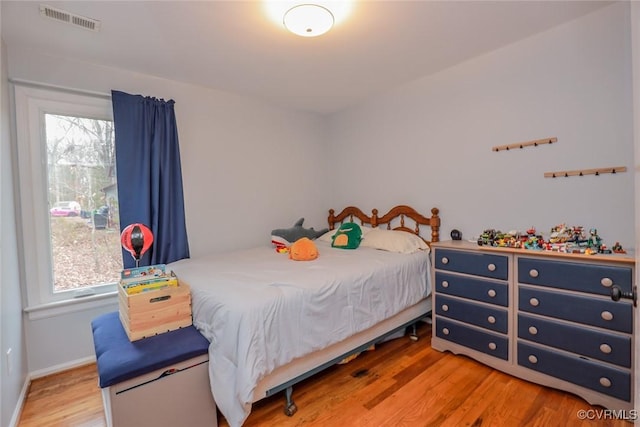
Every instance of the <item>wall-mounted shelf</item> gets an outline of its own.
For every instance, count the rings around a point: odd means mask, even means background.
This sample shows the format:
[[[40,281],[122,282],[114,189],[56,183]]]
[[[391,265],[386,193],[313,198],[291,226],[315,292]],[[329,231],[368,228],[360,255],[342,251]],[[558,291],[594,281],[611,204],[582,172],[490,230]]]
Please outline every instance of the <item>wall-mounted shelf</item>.
[[[619,166],[617,167],[600,168],[577,170],[563,171],[547,172],[543,173],[545,178],[550,178],[565,177],[574,176],[595,175],[597,176],[601,174],[614,174],[622,172],[626,172],[626,166]]]
[[[550,137],[552,138],[547,138],[517,143],[492,147],[492,151],[499,151],[516,149],[520,149],[531,146],[537,146],[545,144],[551,144],[557,142],[557,137]]]

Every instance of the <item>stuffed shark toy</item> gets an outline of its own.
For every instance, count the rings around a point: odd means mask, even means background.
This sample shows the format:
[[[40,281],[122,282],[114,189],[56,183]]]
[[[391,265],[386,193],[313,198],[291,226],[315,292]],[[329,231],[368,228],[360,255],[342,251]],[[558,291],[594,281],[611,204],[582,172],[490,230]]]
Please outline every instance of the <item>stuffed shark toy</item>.
[[[304,218],[300,218],[291,228],[281,229],[275,229],[271,231],[271,239],[276,248],[279,252],[288,247],[298,240],[305,237],[311,240],[315,239],[328,231],[328,227],[318,231],[315,231],[313,227],[307,229],[303,227]]]

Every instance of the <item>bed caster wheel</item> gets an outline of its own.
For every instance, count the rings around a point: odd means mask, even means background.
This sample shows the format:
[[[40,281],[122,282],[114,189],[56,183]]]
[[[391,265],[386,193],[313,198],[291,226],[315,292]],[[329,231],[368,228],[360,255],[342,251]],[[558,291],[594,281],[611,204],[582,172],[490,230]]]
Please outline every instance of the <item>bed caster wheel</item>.
[[[293,403],[285,407],[284,411],[285,415],[290,417],[294,415],[297,411],[298,409],[295,403]]]
[[[418,341],[417,326],[415,322],[410,328],[411,332],[410,331],[409,336],[410,340],[414,341]]]

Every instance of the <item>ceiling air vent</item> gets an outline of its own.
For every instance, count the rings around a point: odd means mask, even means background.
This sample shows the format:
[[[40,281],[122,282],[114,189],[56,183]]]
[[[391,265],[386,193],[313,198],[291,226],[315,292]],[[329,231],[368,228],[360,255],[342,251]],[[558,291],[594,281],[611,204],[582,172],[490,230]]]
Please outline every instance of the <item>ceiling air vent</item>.
[[[96,32],[100,30],[100,21],[93,19],[70,13],[66,11],[41,4],[40,7],[40,13],[42,16],[62,22]]]

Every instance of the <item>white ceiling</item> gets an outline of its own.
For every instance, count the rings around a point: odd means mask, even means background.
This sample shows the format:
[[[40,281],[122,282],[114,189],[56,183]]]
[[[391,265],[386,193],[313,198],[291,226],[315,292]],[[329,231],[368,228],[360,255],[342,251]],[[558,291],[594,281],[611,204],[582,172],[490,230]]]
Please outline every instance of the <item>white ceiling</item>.
[[[302,38],[288,33],[282,25],[269,20],[262,1],[13,1],[2,0],[2,37],[7,45],[33,47],[59,55],[261,98],[284,107],[322,113],[334,112],[397,86],[514,42],[593,11],[609,3],[602,1],[354,1],[350,15],[325,35],[314,38]],[[38,10],[41,3],[76,14],[101,21],[101,31],[93,32],[41,17]]]

